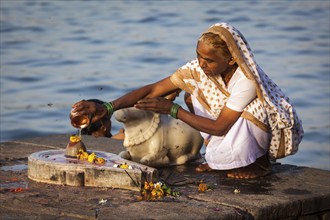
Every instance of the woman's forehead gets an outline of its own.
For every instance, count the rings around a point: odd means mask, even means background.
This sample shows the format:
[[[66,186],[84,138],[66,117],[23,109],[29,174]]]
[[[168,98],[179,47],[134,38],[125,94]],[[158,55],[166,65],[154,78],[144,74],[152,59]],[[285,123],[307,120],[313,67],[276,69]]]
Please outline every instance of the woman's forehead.
[[[196,52],[201,55],[211,58],[211,57],[214,58],[214,57],[217,58],[222,57],[221,52],[218,50],[222,50],[219,48],[215,48],[211,45],[201,41],[198,41],[196,49]]]

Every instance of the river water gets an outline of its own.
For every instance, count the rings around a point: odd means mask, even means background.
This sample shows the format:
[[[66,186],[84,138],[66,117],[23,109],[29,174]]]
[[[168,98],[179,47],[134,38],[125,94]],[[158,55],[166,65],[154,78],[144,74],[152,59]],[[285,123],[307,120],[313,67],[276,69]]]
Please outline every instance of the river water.
[[[304,1],[163,1],[43,1],[1,0],[1,39],[1,67],[1,142],[24,138],[57,134],[75,133],[76,131],[70,124],[68,116],[72,103],[82,99],[96,98],[104,100],[111,100],[144,84],[153,82],[169,75],[182,65],[195,58],[196,41],[200,34],[211,25],[218,22],[227,22],[238,28],[248,40],[258,63],[291,99],[303,123],[305,136],[296,155],[285,158],[281,162],[330,170],[329,131],[330,127],[329,114],[329,1]],[[121,126],[114,121],[113,133]],[[181,96],[178,103],[182,104]]]

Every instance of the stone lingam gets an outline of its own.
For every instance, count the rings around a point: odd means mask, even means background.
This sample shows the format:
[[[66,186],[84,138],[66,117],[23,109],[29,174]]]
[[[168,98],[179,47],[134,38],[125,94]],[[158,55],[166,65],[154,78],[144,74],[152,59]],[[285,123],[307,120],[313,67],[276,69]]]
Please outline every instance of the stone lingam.
[[[65,155],[66,157],[77,158],[77,155],[80,150],[84,151],[85,152],[87,151],[86,148],[85,144],[81,141],[81,137],[76,135],[71,135],[70,138],[70,140],[65,150]]]
[[[87,150],[84,144],[79,139],[75,144],[71,135],[70,142],[65,150],[51,150],[36,152],[30,155],[28,159],[28,176],[31,180],[51,184],[74,186],[81,186],[104,187],[119,188],[139,191],[145,181],[154,181],[157,177],[157,170],[153,168],[131,161],[126,160],[115,154],[105,152],[97,151],[92,152]],[[75,157],[80,151],[85,153],[87,155],[86,159]]]

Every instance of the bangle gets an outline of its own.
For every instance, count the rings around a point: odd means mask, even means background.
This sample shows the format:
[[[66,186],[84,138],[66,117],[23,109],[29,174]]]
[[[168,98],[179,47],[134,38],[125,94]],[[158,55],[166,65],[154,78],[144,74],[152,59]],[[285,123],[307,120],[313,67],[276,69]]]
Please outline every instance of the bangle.
[[[102,104],[106,107],[108,115],[111,116],[112,116],[112,115],[114,111],[112,102],[105,102]]]
[[[178,111],[181,106],[175,103],[172,104],[174,105],[172,105],[170,114],[173,118],[177,119],[177,117]]]

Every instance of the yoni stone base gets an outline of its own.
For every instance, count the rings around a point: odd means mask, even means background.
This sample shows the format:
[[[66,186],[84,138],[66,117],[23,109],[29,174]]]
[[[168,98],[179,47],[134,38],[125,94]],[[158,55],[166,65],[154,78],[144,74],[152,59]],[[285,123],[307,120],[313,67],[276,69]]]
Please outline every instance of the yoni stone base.
[[[50,150],[48,151],[42,151],[31,154],[28,159],[28,177],[34,181],[52,184],[56,184],[74,186],[110,187],[115,188],[129,189],[130,190],[139,191],[144,181],[155,181],[157,177],[157,170],[153,168],[134,162],[123,159],[115,154],[97,151],[93,151],[98,157],[102,157],[106,160],[105,164],[99,165],[83,160],[79,160],[75,158],[68,158],[64,156],[64,150]],[[126,163],[132,167],[132,169],[125,169],[114,167],[115,164],[123,164]]]

